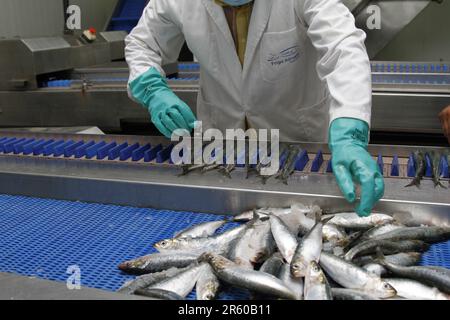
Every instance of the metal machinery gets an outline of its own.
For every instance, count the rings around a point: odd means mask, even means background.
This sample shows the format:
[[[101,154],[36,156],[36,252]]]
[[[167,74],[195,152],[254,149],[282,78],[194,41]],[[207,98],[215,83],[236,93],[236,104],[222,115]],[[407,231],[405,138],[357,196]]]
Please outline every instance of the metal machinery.
[[[246,179],[244,168],[237,168],[230,180],[217,172],[197,173],[180,177],[180,169],[171,163],[169,158],[173,145],[163,137],[119,135],[90,135],[10,129],[0,132],[0,194],[117,205],[134,207],[125,220],[137,218],[136,208],[151,208],[230,215],[258,207],[285,207],[297,202],[320,205],[327,213],[353,209],[342,197],[331,171],[329,150],[326,145],[299,143],[302,149],[298,156],[296,169],[287,186],[272,179],[264,186],[256,175]],[[121,131],[121,119],[148,118],[147,112],[128,99],[126,87],[128,71],[123,60],[123,32],[103,32],[95,44],[82,43],[74,36],[0,41],[0,69],[5,71],[0,76],[0,127],[97,126],[109,132]],[[428,133],[441,132],[436,115],[450,100],[450,64],[442,62],[391,62],[373,61],[373,130],[401,132]],[[411,154],[421,146],[371,145],[369,150],[384,172],[387,193],[375,209],[428,223],[450,226],[450,190],[435,187],[429,177],[430,161],[426,178],[420,189],[404,187],[415,173],[414,161]],[[195,110],[200,67],[195,63],[180,63],[177,68],[166,65],[170,87]],[[403,6],[405,2],[409,3],[408,10],[396,11],[405,14],[400,23],[393,24],[383,20],[390,28],[389,36],[370,40],[368,47],[372,57],[401,29],[428,5],[430,1],[375,1],[380,6]],[[366,13],[365,8],[374,1],[345,1],[360,22]],[[440,167],[444,185],[449,183],[449,164],[445,148],[427,147],[443,154]],[[94,219],[85,227],[94,233],[101,232],[109,227]],[[0,253],[0,257],[14,265],[14,250],[22,250],[11,244],[13,249]],[[148,252],[143,248],[132,247],[130,255]],[[134,224],[128,235],[135,243],[139,240],[134,233]],[[68,240],[58,234],[49,242]],[[11,240],[20,233],[12,226]],[[52,211],[51,220],[64,212]],[[93,256],[97,253],[86,249],[92,244],[85,244],[84,249]],[[21,268],[2,266],[2,270],[17,270]],[[67,222],[68,226],[75,228],[78,222]],[[65,252],[60,249],[55,257],[64,256]],[[117,242],[116,253],[124,249]],[[96,207],[91,212],[100,214],[101,209]],[[46,279],[62,279],[45,274]],[[95,283],[94,287],[103,288],[108,286]],[[48,200],[48,208],[53,207],[53,200]],[[408,107],[408,118],[402,116]],[[29,269],[20,272],[28,275]],[[107,221],[113,226],[117,221]],[[172,219],[165,224],[175,224]],[[59,225],[67,223],[59,220]]]

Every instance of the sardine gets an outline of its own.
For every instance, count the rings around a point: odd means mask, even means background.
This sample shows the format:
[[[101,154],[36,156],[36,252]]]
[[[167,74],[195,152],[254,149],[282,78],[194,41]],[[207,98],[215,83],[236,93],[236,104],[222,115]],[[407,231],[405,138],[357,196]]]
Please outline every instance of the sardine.
[[[326,223],[326,220],[323,222],[319,220],[316,224],[299,242],[291,262],[291,272],[294,277],[298,278],[306,276],[307,269],[312,261],[319,262],[319,261],[323,246],[323,235],[322,231],[324,223]]]
[[[379,226],[374,227],[365,232],[358,240],[359,241],[363,241],[371,239],[375,237],[389,232],[398,229],[406,227],[400,224],[393,223],[391,224],[387,224]]]
[[[425,155],[423,152],[419,151],[415,151],[414,154],[415,166],[416,172],[415,177],[411,183],[404,187],[408,187],[415,186],[419,188],[422,180],[426,173],[426,160]]]
[[[132,280],[128,281],[122,285],[123,286],[116,291],[124,294],[135,294],[136,290],[145,288],[153,284],[174,276],[182,272],[187,270],[188,266],[187,268],[172,268],[159,272],[147,274],[139,276]]]
[[[385,255],[385,259],[390,263],[403,266],[412,266],[417,264],[421,260],[422,253],[416,252],[403,252],[398,254],[390,255]],[[356,258],[352,261],[355,265],[361,266],[373,263],[375,263],[376,259],[377,259],[376,255],[367,255],[369,256],[364,256]]]
[[[196,292],[197,300],[213,300],[217,296],[219,289],[220,285],[219,281],[212,268],[208,263],[207,266],[203,269],[198,278],[196,286]]]
[[[213,221],[195,225],[188,228],[184,230],[177,232],[174,236],[174,238],[191,238],[208,237],[214,235],[215,232],[227,222],[223,220],[220,221]]]
[[[275,241],[272,236],[270,224],[268,220],[264,221],[258,219],[249,223],[248,228],[243,232],[242,236],[236,239],[235,243],[231,245],[229,254],[228,255],[229,259],[233,261],[239,265],[253,269],[254,265],[261,263],[267,259],[268,257],[272,255],[276,248]]]
[[[328,253],[322,252],[320,260],[320,264],[324,270],[332,279],[345,288],[362,290],[379,298],[387,298],[395,296],[396,292],[394,288],[382,279],[371,274],[361,268],[350,263],[345,260]]]
[[[375,213],[368,217],[360,217],[355,213],[338,213],[340,214],[327,215],[323,216],[323,219],[328,218],[331,216],[333,217],[329,222],[329,224],[332,224],[342,228],[356,230],[366,230],[374,227],[375,226],[383,225],[394,221],[393,217],[385,214]]]
[[[421,240],[429,243],[438,242],[446,240],[450,238],[450,228],[446,227],[413,227],[409,228],[402,228],[391,231],[377,236],[372,238],[374,240],[388,240],[392,241],[411,240]]]
[[[287,264],[282,264],[281,266],[277,277],[281,280],[282,280],[285,285],[290,288],[292,292],[293,292],[297,295],[296,300],[301,300],[303,297],[304,287],[304,283],[303,279],[299,278],[294,278],[291,273],[291,266]]]
[[[375,253],[377,248],[380,248],[384,254],[393,254],[403,252],[420,252],[428,250],[429,245],[422,241],[416,240],[396,240],[398,241],[384,240],[372,239],[361,243],[355,246],[345,254],[345,260],[352,261],[355,257],[368,254]]]
[[[297,237],[293,234],[280,218],[272,215],[270,218],[270,222],[272,234],[274,238],[278,248],[286,262],[290,265],[295,252],[298,245]]]
[[[383,279],[395,288],[398,296],[412,300],[450,300],[450,295],[444,293],[435,288],[430,287],[416,281],[407,279],[385,278]]]
[[[296,160],[298,155],[301,151],[300,147],[296,145],[292,145],[288,147],[288,154],[282,169],[276,177],[276,179],[277,179],[281,180],[286,186],[288,183],[288,178],[294,173],[296,164],[295,161]]]
[[[216,252],[226,252],[230,244],[234,240],[239,237],[242,233],[247,227],[246,225],[242,225],[227,231],[221,234],[209,237],[197,238],[181,238],[169,239],[158,242],[153,246],[160,252],[169,252],[180,251],[189,252],[197,254],[200,254],[208,250],[213,250]]]
[[[186,298],[181,296],[176,293],[170,291],[159,289],[141,288],[136,291],[136,295],[138,295],[156,299],[165,300],[186,300],[184,299]]]
[[[435,189],[438,185],[439,186],[443,188],[446,189],[448,188],[444,186],[440,180],[441,177],[440,166],[442,156],[439,152],[432,150],[429,154],[430,157],[432,161],[432,178],[435,185]]]
[[[164,290],[168,291],[173,292],[184,298],[193,290],[196,284],[199,277],[200,273],[203,273],[207,266],[206,264],[198,264],[192,266],[186,270],[174,276],[169,278],[153,284],[147,287],[149,289],[155,289]]]
[[[235,170],[236,166],[235,164],[228,164],[224,166],[222,166],[219,170],[219,172],[223,174],[225,176],[231,179],[232,178],[231,173]]]
[[[332,288],[331,290],[333,298],[336,300],[380,300],[380,299],[363,291],[359,290],[346,289],[342,288]]]
[[[151,273],[160,272],[172,268],[183,268],[188,266],[195,262],[199,255],[197,254],[182,252],[177,252],[173,253],[157,253],[148,255],[135,259],[121,263],[118,267],[121,271],[131,274],[139,275]]]
[[[223,257],[212,253],[206,253],[201,256],[199,261],[205,261],[209,262],[219,279],[233,286],[250,290],[250,291],[279,298],[286,299],[295,300],[298,296],[279,279],[272,275],[262,272],[243,268]]]
[[[305,282],[304,295],[305,300],[333,300],[332,296],[332,292],[329,284],[325,275],[320,267],[315,261],[311,261],[308,266],[306,274]]]
[[[435,267],[413,266],[408,267],[398,266],[391,263],[387,262],[383,255],[381,251],[378,251],[378,262],[385,267],[391,272],[399,277],[412,279],[436,288],[446,293],[450,293],[450,269],[439,267]]]
[[[328,241],[338,246],[345,246],[348,242],[348,238],[344,231],[332,224],[328,223],[323,226],[323,237],[325,241]],[[304,212],[298,211],[294,208],[293,211],[298,218],[300,231],[300,234],[304,235],[310,231],[314,227],[315,223],[314,219],[308,218]],[[317,214],[317,211],[314,213]]]

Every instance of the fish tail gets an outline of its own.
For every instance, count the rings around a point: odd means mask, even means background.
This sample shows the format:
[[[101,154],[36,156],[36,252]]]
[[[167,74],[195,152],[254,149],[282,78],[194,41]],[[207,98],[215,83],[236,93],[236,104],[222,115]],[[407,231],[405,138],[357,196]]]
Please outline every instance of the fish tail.
[[[417,186],[415,187],[420,188],[420,179],[415,178],[411,183],[405,186],[405,188],[411,187],[413,186]]]

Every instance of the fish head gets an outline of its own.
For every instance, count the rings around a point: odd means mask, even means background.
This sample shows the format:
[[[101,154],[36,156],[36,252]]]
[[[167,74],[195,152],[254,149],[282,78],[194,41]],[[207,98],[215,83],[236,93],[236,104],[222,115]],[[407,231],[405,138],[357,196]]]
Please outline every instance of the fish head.
[[[373,291],[378,297],[383,298],[389,298],[393,297],[397,295],[397,292],[395,288],[387,282],[386,282],[382,280],[378,277],[374,276],[374,280],[371,286]]]
[[[162,251],[166,250],[170,250],[177,249],[180,245],[183,240],[184,239],[166,239],[161,241],[160,241],[155,244],[154,243],[154,248],[161,252]]]
[[[313,261],[311,262],[310,262],[307,270],[309,277],[313,279],[316,279],[317,282],[324,284],[327,282],[326,278],[322,270],[317,262]]]
[[[305,274],[306,276],[308,266],[307,265],[303,260],[304,259],[296,259],[291,262],[291,271],[292,275],[296,278],[305,277]]]

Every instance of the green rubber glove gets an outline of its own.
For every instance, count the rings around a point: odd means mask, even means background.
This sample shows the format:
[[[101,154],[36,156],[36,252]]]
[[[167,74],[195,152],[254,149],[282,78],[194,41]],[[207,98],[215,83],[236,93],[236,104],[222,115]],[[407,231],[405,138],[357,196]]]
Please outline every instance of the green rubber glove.
[[[170,138],[175,130],[182,129],[191,132],[195,125],[196,119],[189,106],[177,97],[167,84],[166,80],[160,74],[157,69],[152,68],[134,80],[129,84],[132,96],[149,110],[152,122],[163,135]]]
[[[345,198],[351,203],[355,202],[356,196],[354,181],[361,185],[361,200],[356,209],[358,216],[369,216],[374,206],[384,196],[384,183],[383,176],[378,166],[367,150],[368,144],[369,127],[367,123],[361,120],[349,118],[340,118],[333,121],[329,130],[329,144],[332,155],[332,167],[338,184]]]

